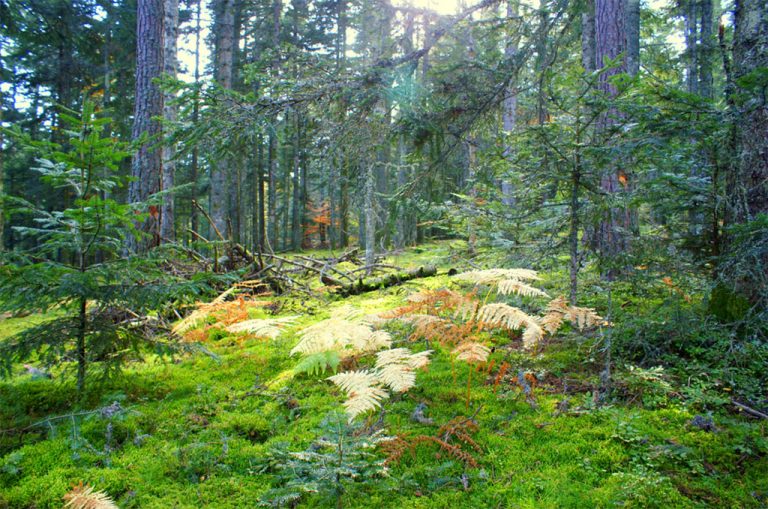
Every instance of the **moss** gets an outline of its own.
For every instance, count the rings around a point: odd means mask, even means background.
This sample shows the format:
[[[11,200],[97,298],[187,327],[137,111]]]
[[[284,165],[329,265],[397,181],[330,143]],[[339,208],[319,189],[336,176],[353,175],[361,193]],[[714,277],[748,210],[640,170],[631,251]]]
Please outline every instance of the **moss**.
[[[507,382],[494,389],[492,374],[473,372],[470,407],[466,403],[467,365],[452,365],[448,351],[436,345],[430,370],[418,373],[415,389],[386,401],[382,420],[387,434],[434,435],[439,425],[459,416],[475,415],[479,428],[474,438],[483,451],[472,451],[480,467],[471,469],[430,445],[420,446],[390,466],[391,483],[352,486],[343,496],[343,507],[460,508],[489,507],[531,508],[634,507],[759,507],[768,501],[768,445],[762,425],[714,410],[717,432],[706,432],[689,424],[698,411],[697,403],[674,394],[653,408],[613,401],[607,408],[594,409],[591,393],[601,366],[595,339],[569,331],[547,341],[539,355],[523,352],[504,335],[492,336],[497,348],[491,360],[536,373],[540,382],[535,391],[538,408],[531,408],[519,388]],[[79,408],[73,408],[72,384],[19,376],[0,385],[0,417],[3,429],[20,429],[53,416],[94,409],[117,400],[129,411],[114,420],[109,461],[105,461],[106,420],[94,416],[60,419],[20,436],[10,433],[0,443],[0,507],[61,507],[61,498],[73,482],[83,481],[107,492],[124,508],[207,507],[226,508],[251,507],[278,480],[258,464],[281,441],[294,451],[306,450],[318,436],[318,428],[328,412],[340,410],[342,396],[323,376],[292,375],[297,360],[286,355],[297,340],[295,332],[350,303],[368,314],[396,308],[411,290],[452,286],[449,276],[438,276],[348,299],[302,302],[283,298],[280,316],[300,312],[299,321],[277,340],[239,339],[223,334],[206,345],[220,357],[218,361],[203,355],[131,365],[121,377],[109,383]],[[409,250],[390,258],[387,262],[407,266],[435,262],[446,268],[457,262],[451,254],[462,247],[455,242],[432,244],[420,254]],[[562,274],[545,274],[545,284],[552,294],[565,285]],[[419,402],[434,425],[416,423],[411,416]],[[403,329],[394,332],[395,344],[420,349],[425,345],[406,343]],[[327,502],[308,495],[301,507],[327,507]],[[568,397],[571,411],[558,413],[558,404]],[[586,297],[599,304],[601,296],[584,291]],[[365,424],[374,425],[381,415],[373,413]],[[252,317],[269,316],[259,308]]]

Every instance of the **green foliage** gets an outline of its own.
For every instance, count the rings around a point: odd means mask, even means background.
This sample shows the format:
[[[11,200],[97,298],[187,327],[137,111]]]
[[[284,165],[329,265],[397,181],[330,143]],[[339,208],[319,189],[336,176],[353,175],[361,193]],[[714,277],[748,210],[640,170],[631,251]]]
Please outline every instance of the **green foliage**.
[[[351,484],[366,486],[377,482],[379,490],[387,471],[382,459],[377,458],[375,446],[384,439],[379,433],[367,434],[359,428],[349,424],[345,414],[330,414],[320,425],[320,435],[307,450],[299,452],[290,452],[284,443],[272,449],[263,463],[262,472],[273,472],[278,477],[278,486],[269,491],[261,498],[260,505],[275,507],[297,502],[310,493],[316,494],[322,500],[334,500],[336,507],[342,507],[343,496]]]
[[[297,373],[306,373],[312,376],[320,375],[330,369],[335,374],[341,360],[339,353],[331,350],[311,354],[303,356],[293,370]]]
[[[186,281],[170,277],[163,270],[164,258],[160,252],[142,258],[122,256],[127,236],[140,234],[133,225],[142,218],[133,213],[133,206],[121,205],[110,196],[127,181],[118,175],[118,164],[128,155],[127,146],[110,136],[109,119],[99,114],[93,103],[85,100],[82,113],[64,112],[61,117],[68,125],[66,146],[51,142],[37,142],[15,133],[33,151],[43,156],[32,169],[40,174],[41,182],[52,190],[69,193],[72,198],[69,208],[51,211],[19,198],[8,198],[18,211],[32,216],[35,226],[17,226],[15,231],[35,241],[30,249],[4,253],[0,276],[0,310],[34,312],[56,309],[61,316],[15,335],[0,344],[2,375],[11,376],[15,364],[31,359],[40,362],[48,369],[74,360],[77,364],[78,389],[83,392],[88,363],[99,362],[105,376],[115,372],[129,360],[138,358],[142,345],[151,345],[161,354],[170,344],[151,340],[157,321],[145,315],[174,301],[210,288],[203,276]]]

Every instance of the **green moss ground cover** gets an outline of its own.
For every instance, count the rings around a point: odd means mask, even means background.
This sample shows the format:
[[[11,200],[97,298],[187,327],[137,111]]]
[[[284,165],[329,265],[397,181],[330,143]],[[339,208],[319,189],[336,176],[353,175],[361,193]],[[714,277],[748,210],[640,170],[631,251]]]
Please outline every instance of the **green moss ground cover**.
[[[473,436],[481,451],[470,450],[479,465],[473,469],[431,444],[421,444],[387,467],[387,478],[349,482],[337,498],[307,492],[297,502],[298,507],[397,507],[401,508],[480,507],[546,508],[551,507],[765,507],[768,502],[768,423],[729,413],[725,406],[709,404],[724,395],[710,388],[696,394],[680,376],[664,375],[665,384],[617,366],[617,395],[598,409],[592,396],[601,366],[596,334],[561,333],[533,354],[520,349],[519,340],[494,335],[493,364],[509,363],[511,373],[523,370],[536,378],[535,406],[529,404],[519,386],[509,383],[493,384],[497,369],[472,372],[470,408],[465,402],[469,366],[451,361],[449,350],[439,345],[407,342],[405,330],[393,328],[395,346],[436,350],[427,371],[419,372],[416,387],[385,402],[384,411],[359,420],[364,427],[382,425],[385,435],[434,435],[439,426],[458,416],[473,416],[479,428]],[[292,375],[297,359],[287,356],[300,328],[331,315],[339,306],[351,304],[370,314],[400,306],[407,294],[422,288],[441,288],[452,284],[447,276],[439,276],[339,301],[281,299],[280,316],[301,313],[301,318],[275,341],[213,334],[206,345],[218,358],[200,355],[132,364],[121,377],[97,387],[74,410],[75,390],[72,381],[37,379],[22,373],[0,387],[0,507],[59,508],[69,487],[81,481],[109,494],[121,508],[254,507],[281,479],[264,461],[279,446],[295,451],[311,450],[326,417],[342,410],[343,394],[322,376]],[[438,261],[444,268],[454,263],[446,244],[403,253],[396,261],[401,266]],[[6,335],[43,318],[31,317],[0,321],[0,333]],[[546,274],[543,286],[553,294],[565,284],[558,273]],[[411,414],[420,402],[434,425],[416,423]],[[707,430],[693,424],[695,417],[713,420],[715,430]]]

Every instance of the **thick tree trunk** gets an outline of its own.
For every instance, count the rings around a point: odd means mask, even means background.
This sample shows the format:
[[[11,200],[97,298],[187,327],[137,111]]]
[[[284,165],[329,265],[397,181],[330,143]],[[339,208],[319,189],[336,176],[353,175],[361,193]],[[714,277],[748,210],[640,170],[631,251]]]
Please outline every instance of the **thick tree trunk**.
[[[200,101],[198,88],[200,81],[200,53],[201,31],[201,20],[202,0],[197,0],[196,4],[195,19],[195,61],[194,74],[195,86],[194,99],[192,118],[193,125],[197,126],[199,119],[199,105]],[[194,144],[192,151],[191,162],[191,180],[192,184],[191,191],[191,201],[196,201],[198,197],[199,157],[199,149],[198,144]],[[197,207],[191,205],[190,210],[190,225],[193,232],[198,233],[199,228]]]
[[[603,67],[610,61],[614,61],[621,55],[625,55],[627,38],[625,26],[624,5],[623,0],[596,0],[595,7],[596,60],[598,66]],[[632,227],[631,212],[626,208],[613,205],[606,210],[596,233],[596,247],[603,260],[611,264],[619,255],[627,250],[629,246],[628,234]],[[614,199],[629,186],[627,174],[619,162],[611,165],[603,171],[600,181],[601,190],[605,193],[608,199]],[[598,83],[599,89],[609,98],[615,98],[618,92],[616,88],[611,82],[612,77],[627,70],[625,58],[618,66],[614,66],[601,74]],[[603,132],[609,132],[620,119],[620,113],[614,108],[610,108],[599,117],[598,128]],[[605,276],[612,279],[616,271],[614,267],[603,272]]]
[[[638,74],[640,67],[640,0],[624,0],[625,4],[626,49],[626,72],[633,76]]]
[[[514,131],[517,123],[517,104],[518,100],[517,85],[517,70],[515,67],[514,76],[510,78],[509,82],[503,103],[502,116],[502,123],[503,131],[509,135]],[[502,177],[500,185],[502,204],[510,207],[514,205],[514,190],[512,184],[509,180]],[[515,57],[518,51],[518,36],[508,36],[505,45],[505,59],[510,63],[514,62]],[[507,0],[507,6],[506,13],[508,18],[507,23],[518,17],[518,0]],[[504,153],[505,158],[510,158],[512,155],[512,146],[506,143]]]
[[[165,0],[164,25],[164,73],[175,78],[177,71],[177,46],[178,24],[178,0]],[[175,146],[166,140],[162,149],[162,191],[167,191],[173,188],[175,177]],[[174,228],[174,195],[166,194],[163,198],[161,213],[160,240],[175,241]],[[178,108],[173,102],[175,96],[171,93],[164,96],[164,121],[170,124],[176,121],[178,113]]]
[[[161,189],[160,175],[162,162],[160,150],[156,147],[161,131],[160,123],[152,119],[163,115],[163,94],[153,80],[161,75],[163,70],[163,0],[138,0],[137,11],[137,62],[135,104],[132,137],[135,140],[148,137],[133,157],[131,173],[134,179],[129,186],[129,199],[131,203],[143,202]],[[159,233],[156,208],[150,208],[150,214],[142,229],[151,235],[150,240],[140,239],[132,239],[133,248],[143,250],[150,245],[156,245]]]
[[[737,90],[735,150],[732,173],[736,176],[730,179],[731,186],[728,190],[730,219],[730,223],[743,223],[751,221],[759,214],[768,212],[768,105],[765,98],[765,87],[754,86]],[[768,67],[768,11],[763,0],[739,0],[736,2],[733,59],[733,80],[737,84],[741,78],[762,68]]]
[[[226,89],[232,88],[234,45],[235,4],[234,0],[217,0],[214,11],[215,33],[214,78],[219,85]],[[227,219],[231,195],[227,188],[228,176],[230,172],[230,162],[227,157],[223,157],[211,166],[210,190],[211,197],[211,217],[217,229],[222,233],[227,232]]]
[[[595,40],[595,22],[594,3],[588,2],[586,6],[586,12],[583,13],[581,18],[582,26],[582,33],[581,37],[582,49],[582,65],[586,72],[591,72],[597,69],[596,63]]]
[[[710,99],[713,97],[713,60],[715,56],[715,36],[713,28],[713,19],[714,1],[719,5],[719,0],[701,0],[701,5],[700,14],[701,18],[700,23],[700,43],[701,45],[699,61],[699,94],[703,97]]]

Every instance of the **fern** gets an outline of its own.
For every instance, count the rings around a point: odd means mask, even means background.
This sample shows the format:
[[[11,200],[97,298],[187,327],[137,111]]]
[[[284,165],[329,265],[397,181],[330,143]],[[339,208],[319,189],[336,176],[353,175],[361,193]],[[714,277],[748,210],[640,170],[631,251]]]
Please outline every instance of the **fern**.
[[[366,412],[380,407],[382,400],[388,398],[389,394],[380,386],[381,383],[376,373],[366,370],[360,370],[337,374],[328,378],[332,382],[345,392],[348,398],[344,403],[345,410],[349,416],[350,421],[359,415]]]
[[[499,282],[497,288],[498,293],[504,295],[516,294],[527,297],[550,297],[547,293],[541,290],[516,279],[507,279]]]
[[[281,334],[283,327],[294,322],[299,317],[293,316],[269,319],[253,319],[235,323],[226,327],[227,331],[233,333],[247,332],[259,337],[264,337],[274,339]]]
[[[96,491],[93,487],[85,485],[81,482],[62,497],[65,502],[64,508],[81,509],[118,509],[118,507],[106,493],[102,491]]]
[[[306,373],[313,376],[321,374],[330,369],[335,373],[341,361],[338,352],[332,351],[320,352],[304,356],[294,368],[294,372],[299,373]]]
[[[299,334],[302,340],[290,351],[290,355],[301,354],[306,355],[333,350],[347,355],[365,353],[371,353],[391,345],[391,337],[386,331],[375,331],[368,325],[351,322],[345,319],[331,318],[317,323],[302,330]]]
[[[452,353],[456,355],[457,360],[461,360],[473,364],[477,364],[486,362],[491,352],[489,348],[481,343],[477,342],[465,342],[456,347],[452,352]]]
[[[493,303],[483,306],[478,312],[477,318],[482,322],[511,330],[521,329],[527,324],[535,320],[523,311],[518,308],[502,303]]]
[[[478,284],[495,284],[504,280],[539,280],[537,272],[529,269],[505,269],[493,268],[495,269],[475,270],[457,274],[453,279]]]
[[[395,392],[405,392],[414,386],[416,377],[415,370],[426,366],[429,362],[429,355],[432,351],[424,351],[413,355],[407,348],[396,348],[377,353],[376,369],[375,374],[381,382]]]
[[[591,308],[572,306],[568,304],[564,297],[561,296],[551,301],[546,308],[547,314],[540,321],[541,326],[550,334],[556,333],[562,325],[563,321],[569,321],[580,330],[604,323],[604,319]]]
[[[485,323],[501,327],[510,330],[515,330],[524,329],[523,336],[523,344],[525,348],[529,349],[534,347],[543,337],[543,331],[536,318],[532,317],[518,308],[501,303],[493,303],[483,306],[478,313],[478,319]]]
[[[248,300],[241,298],[231,301],[225,301],[226,297],[233,293],[237,288],[233,287],[220,295],[210,303],[198,303],[195,310],[186,317],[177,323],[172,329],[172,333],[176,335],[181,335],[198,326],[212,316],[215,318],[217,323],[225,325],[229,325],[247,319],[249,309],[259,307],[264,307],[272,304],[272,301],[256,300]]]

